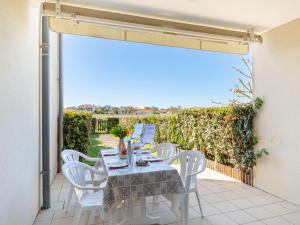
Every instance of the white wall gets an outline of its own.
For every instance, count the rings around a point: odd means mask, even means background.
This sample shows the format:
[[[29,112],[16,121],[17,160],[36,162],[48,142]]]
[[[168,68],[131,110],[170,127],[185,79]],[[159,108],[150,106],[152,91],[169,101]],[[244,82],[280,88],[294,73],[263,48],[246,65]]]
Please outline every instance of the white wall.
[[[19,0],[1,0],[0,3],[0,72],[0,159],[0,225],[28,225],[32,223],[39,209],[39,57],[39,6],[35,1]]]
[[[263,45],[254,46],[253,51],[254,79],[254,87],[255,95],[263,97],[265,102],[261,111],[258,116],[255,126],[259,140],[258,148],[264,147],[269,151],[270,155],[265,157],[258,161],[258,165],[255,169],[254,185],[269,192],[296,203],[300,204],[300,19],[299,19],[268,32],[263,35],[264,41]]]

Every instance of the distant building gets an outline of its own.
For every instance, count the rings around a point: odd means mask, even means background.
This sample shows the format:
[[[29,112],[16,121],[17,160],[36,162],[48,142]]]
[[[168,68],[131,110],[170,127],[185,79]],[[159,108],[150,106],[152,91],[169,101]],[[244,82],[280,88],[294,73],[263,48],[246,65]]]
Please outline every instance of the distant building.
[[[176,114],[178,110],[176,109],[171,109],[167,110],[166,114]]]
[[[118,114],[121,115],[127,114],[126,113],[127,111],[125,107],[120,107],[118,110]]]
[[[86,111],[94,112],[96,110],[96,106],[94,105],[88,104],[85,104],[81,105],[77,107],[79,110]]]
[[[153,110],[149,109],[139,109],[135,111],[135,115],[151,115],[155,112]]]
[[[176,109],[161,109],[160,112],[162,114],[176,114],[178,110]]]

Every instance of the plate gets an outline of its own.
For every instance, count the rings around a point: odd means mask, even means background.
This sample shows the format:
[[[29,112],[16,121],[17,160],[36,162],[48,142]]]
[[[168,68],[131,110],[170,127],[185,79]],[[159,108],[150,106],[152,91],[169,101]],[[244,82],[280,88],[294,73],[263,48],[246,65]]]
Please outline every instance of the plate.
[[[141,154],[148,154],[151,152],[148,150],[134,150],[133,153],[136,154],[140,153]]]
[[[103,152],[103,156],[112,156],[117,155],[118,152],[115,150],[107,150]]]
[[[124,168],[128,166],[127,162],[116,162],[112,163],[109,163],[108,165],[109,169],[115,169]]]
[[[164,160],[162,159],[157,157],[151,156],[147,156],[149,157],[144,157],[146,158],[142,159],[148,162],[160,162]]]

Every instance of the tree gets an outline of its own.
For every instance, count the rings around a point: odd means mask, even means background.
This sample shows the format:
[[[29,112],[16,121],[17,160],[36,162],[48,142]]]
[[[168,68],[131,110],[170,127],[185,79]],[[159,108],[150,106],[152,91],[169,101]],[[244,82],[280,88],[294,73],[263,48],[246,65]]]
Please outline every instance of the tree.
[[[242,60],[245,66],[247,71],[245,72],[238,68],[233,66],[233,69],[240,74],[240,77],[238,79],[238,84],[235,85],[234,88],[230,89],[230,91],[237,97],[233,99],[230,99],[230,102],[235,103],[239,102],[237,98],[241,98],[245,98],[251,101],[253,100],[253,77],[252,64],[249,59],[243,58]]]
[[[228,99],[229,103],[241,103],[240,99],[245,99],[249,101],[253,101],[255,100],[253,96],[253,77],[252,64],[250,60],[243,57],[242,61],[245,66],[246,70],[247,71],[244,71],[234,66],[232,67],[234,71],[239,72],[240,76],[236,85],[231,89],[229,90],[236,96],[232,99]],[[220,105],[227,105],[227,104],[219,102],[213,101],[211,102]]]
[[[150,107],[151,110],[155,112],[158,112],[159,110],[159,108],[154,106]]]

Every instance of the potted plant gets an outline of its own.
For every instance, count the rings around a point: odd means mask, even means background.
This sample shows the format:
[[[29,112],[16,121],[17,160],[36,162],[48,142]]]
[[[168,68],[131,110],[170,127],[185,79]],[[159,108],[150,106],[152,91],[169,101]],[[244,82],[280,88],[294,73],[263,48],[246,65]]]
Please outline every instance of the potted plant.
[[[127,152],[125,144],[123,139],[127,136],[129,135],[129,129],[120,125],[118,125],[111,129],[111,134],[114,136],[119,138],[119,140],[118,149],[120,158],[122,159],[126,158],[127,154]]]

